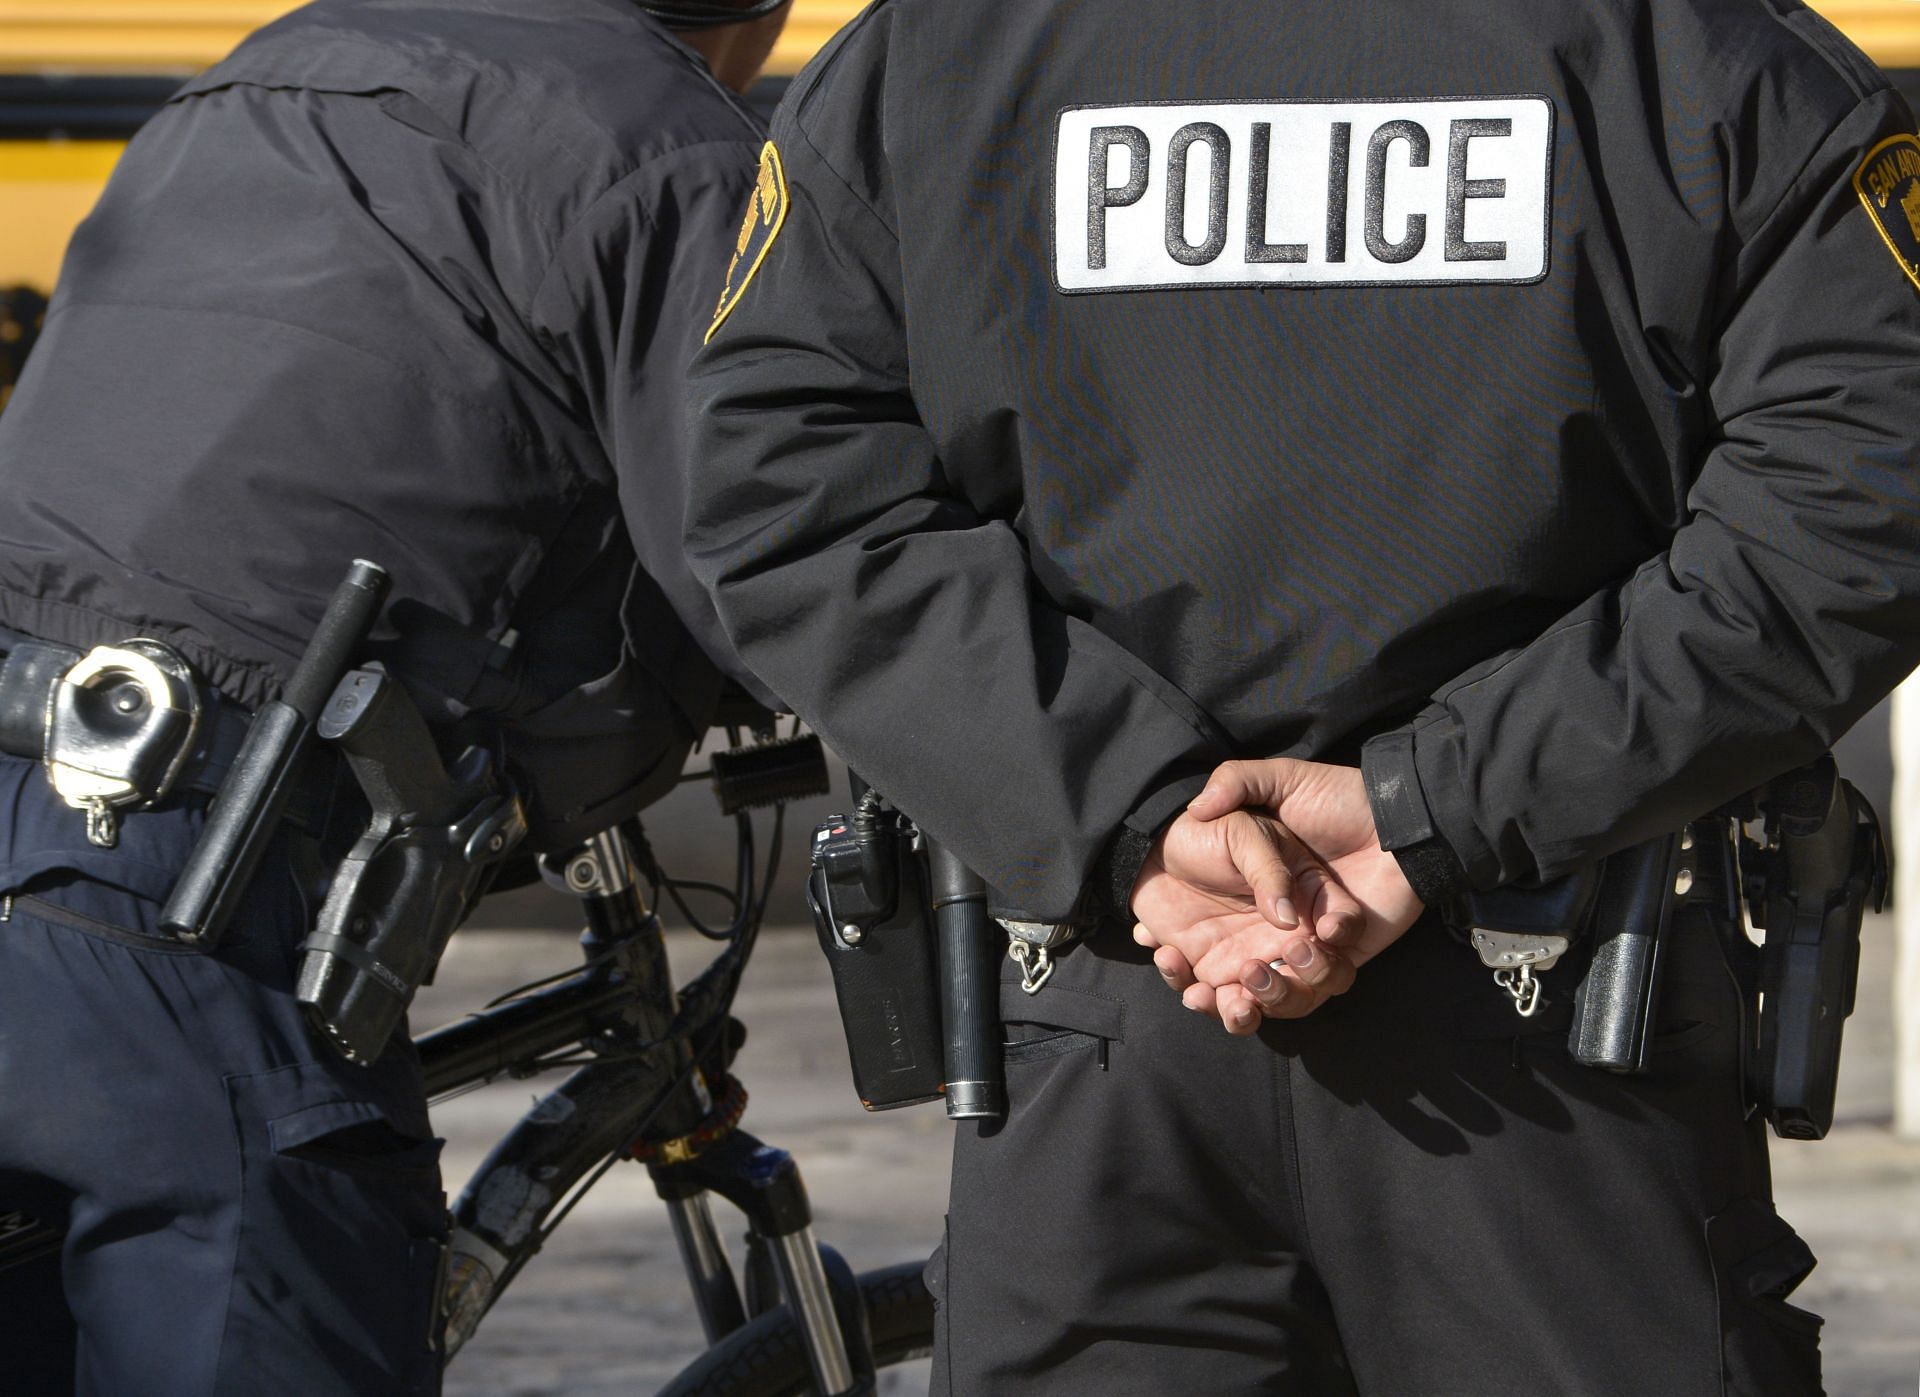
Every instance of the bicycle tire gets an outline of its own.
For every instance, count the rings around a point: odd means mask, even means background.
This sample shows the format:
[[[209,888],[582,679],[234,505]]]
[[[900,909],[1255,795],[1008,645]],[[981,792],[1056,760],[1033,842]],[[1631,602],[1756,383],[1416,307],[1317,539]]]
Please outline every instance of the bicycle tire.
[[[706,1351],[659,1393],[658,1397],[801,1397],[814,1391],[802,1337],[783,1306],[764,1313]],[[858,1281],[872,1336],[876,1367],[883,1368],[932,1353],[934,1320],[933,1303],[922,1278],[923,1263],[913,1262],[860,1274]]]

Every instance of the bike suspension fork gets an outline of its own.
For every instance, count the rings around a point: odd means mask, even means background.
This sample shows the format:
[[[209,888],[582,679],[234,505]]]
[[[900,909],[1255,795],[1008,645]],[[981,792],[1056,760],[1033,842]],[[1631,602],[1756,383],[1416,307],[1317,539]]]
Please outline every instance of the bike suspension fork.
[[[694,1159],[672,1165],[652,1166],[656,1185],[669,1203],[706,1191],[717,1193],[745,1213],[753,1234],[768,1246],[782,1295],[804,1339],[817,1390],[832,1397],[868,1391],[873,1371],[871,1346],[857,1290],[845,1295],[851,1275],[840,1261],[841,1283],[836,1287],[813,1231],[810,1207],[796,1163],[788,1153],[766,1145],[745,1132],[737,1130]],[[698,1292],[709,1283],[717,1293],[722,1273],[727,1294],[738,1304],[730,1270],[722,1272],[711,1263],[714,1255],[726,1266],[707,1215],[711,1253],[701,1239],[698,1217],[690,1218],[692,1256],[687,1263]],[[682,1242],[683,1257],[689,1255],[689,1242]]]
[[[676,1184],[656,1178],[656,1187],[667,1208],[678,1248],[689,1278],[707,1342],[712,1345],[747,1322],[740,1293],[714,1219],[706,1189]]]

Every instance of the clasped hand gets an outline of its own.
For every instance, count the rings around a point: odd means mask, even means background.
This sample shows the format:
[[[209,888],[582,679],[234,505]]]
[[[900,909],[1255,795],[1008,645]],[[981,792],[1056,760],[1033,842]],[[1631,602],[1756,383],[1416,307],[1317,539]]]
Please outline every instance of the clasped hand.
[[[1404,933],[1424,909],[1391,854],[1381,849],[1359,769],[1279,758],[1223,763],[1204,790],[1157,840],[1133,887],[1134,939],[1153,949],[1156,967],[1189,1008],[1217,1016],[1231,1034],[1251,1034],[1264,1017],[1299,1018],[1352,985],[1357,969]]]

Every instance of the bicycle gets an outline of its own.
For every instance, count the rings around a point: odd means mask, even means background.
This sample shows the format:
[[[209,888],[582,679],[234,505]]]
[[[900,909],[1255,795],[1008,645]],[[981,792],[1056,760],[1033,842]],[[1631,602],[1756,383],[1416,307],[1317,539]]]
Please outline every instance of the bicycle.
[[[798,1163],[740,1128],[746,1093],[728,1069],[744,1033],[729,1012],[759,932],[778,860],[784,810],[777,802],[765,876],[758,877],[751,816],[722,799],[735,820],[738,858],[731,924],[710,929],[687,907],[682,891],[718,887],[677,882],[658,870],[637,817],[603,832],[563,856],[541,856],[538,876],[577,899],[585,920],[582,968],[521,987],[471,1015],[416,1038],[430,1100],[438,1102],[502,1077],[573,1068],[499,1140],[456,1198],[441,1304],[447,1360],[453,1359],[495,1303],[590,1188],[622,1159],[645,1163],[666,1208],[709,1347],[661,1391],[661,1397],[773,1397],[870,1392],[878,1370],[932,1352],[932,1304],[915,1263],[856,1274],[834,1250],[817,1243]],[[695,928],[726,947],[700,975],[676,990],[655,905],[663,891]],[[45,1261],[60,1246],[59,1230],[17,1213],[0,1215],[0,1270]],[[744,1213],[749,1227],[745,1285],[737,1283],[710,1204],[715,1194]]]

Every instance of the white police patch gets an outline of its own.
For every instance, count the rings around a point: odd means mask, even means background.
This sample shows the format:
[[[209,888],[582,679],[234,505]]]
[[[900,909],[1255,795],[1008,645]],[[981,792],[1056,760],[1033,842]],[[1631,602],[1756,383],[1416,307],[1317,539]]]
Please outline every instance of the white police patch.
[[[1203,286],[1525,283],[1544,278],[1548,263],[1554,108],[1544,97],[1511,96],[1378,101],[1177,103],[1069,108],[1058,117],[1054,178],[1054,267],[1056,287],[1069,294]]]

